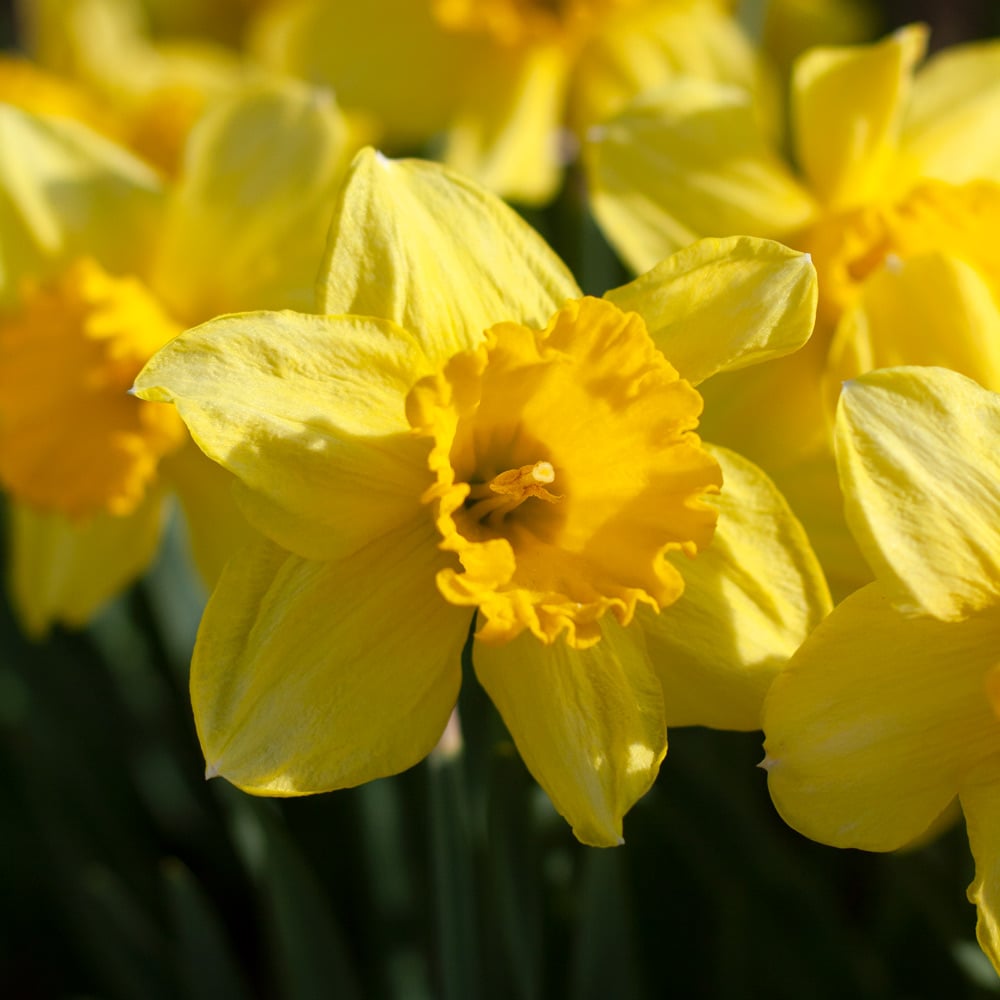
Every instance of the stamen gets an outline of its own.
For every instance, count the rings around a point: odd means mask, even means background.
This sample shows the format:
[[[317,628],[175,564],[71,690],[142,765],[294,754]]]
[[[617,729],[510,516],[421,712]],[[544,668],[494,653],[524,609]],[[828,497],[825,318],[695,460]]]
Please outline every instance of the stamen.
[[[469,494],[466,500],[466,507],[476,520],[497,527],[504,517],[531,496],[552,503],[557,502],[563,498],[550,492],[544,487],[555,480],[555,469],[549,461],[539,461],[533,464],[502,472],[486,483],[471,484]]]

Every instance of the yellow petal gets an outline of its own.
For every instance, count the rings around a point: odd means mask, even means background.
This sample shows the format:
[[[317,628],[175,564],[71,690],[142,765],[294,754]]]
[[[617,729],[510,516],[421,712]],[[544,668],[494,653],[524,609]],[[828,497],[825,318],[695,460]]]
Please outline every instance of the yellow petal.
[[[643,272],[668,255],[702,236],[727,236],[736,232],[779,239],[806,225],[815,211],[812,200],[770,145],[755,116],[751,95],[745,90],[701,80],[684,78],[635,102],[610,122],[590,131],[584,153],[595,216],[614,247],[633,270]]]
[[[233,490],[237,482],[232,474],[208,459],[189,441],[186,447],[167,457],[162,464],[162,474],[176,492],[184,513],[192,559],[209,591],[213,588],[229,558],[239,549],[254,539],[256,535],[237,505]]]
[[[696,384],[718,372],[738,369],[793,352],[807,341],[813,329],[817,301],[816,274],[809,257],[772,242],[743,236],[724,239],[706,239],[678,252],[632,282],[606,293],[605,297],[622,309],[642,315],[659,349],[686,379]]]
[[[123,122],[102,102],[69,79],[48,72],[29,60],[15,56],[0,56],[0,100],[32,113],[75,119],[113,139],[119,139],[123,131]]]
[[[709,501],[720,510],[713,543],[693,560],[676,553],[671,559],[685,579],[684,596],[657,615],[640,610],[649,653],[662,684],[667,725],[701,725],[740,730],[759,729],[762,702],[772,680],[805,638],[831,610],[830,594],[805,532],[776,488],[756,466],[726,449],[709,448],[723,468],[723,489]]]
[[[960,799],[965,818],[969,840],[976,866],[975,878],[968,891],[969,900],[976,905],[978,910],[977,937],[981,947],[1000,974],[1000,871],[1000,759],[994,756],[967,776],[961,786]]]
[[[518,49],[500,47],[489,55],[489,62],[466,90],[464,103],[449,128],[443,158],[450,166],[510,200],[533,204],[545,202],[554,194],[561,175],[561,122],[567,81],[568,61],[561,45],[536,45]]]
[[[874,8],[863,0],[770,0],[764,11],[762,46],[775,62],[783,75],[788,71],[795,57],[807,49],[822,44],[847,44],[863,42],[875,36],[877,16]]]
[[[961,776],[988,753],[1000,751],[1000,728],[985,695],[983,679],[995,660],[997,615],[980,615],[955,624],[928,617],[910,617],[897,610],[881,584],[871,584],[843,601],[809,638],[775,681],[765,702],[763,720],[769,789],[779,812],[789,824],[807,836],[835,846],[890,851],[913,841],[936,820],[958,793]]]
[[[577,79],[570,111],[572,122],[579,128],[601,122],[620,111],[635,96],[650,92],[683,76],[733,84],[752,92],[764,90],[760,59],[736,22],[717,2],[697,0],[683,3],[665,2],[622,4],[625,9],[605,18],[605,23],[594,33],[578,57]]]
[[[1000,131],[996,124],[1000,115],[1000,40],[948,47],[930,59],[915,78],[910,108],[905,123],[902,151],[906,160],[922,177],[936,177],[956,183],[982,177],[1000,178]]]
[[[849,525],[878,577],[891,584],[901,605],[944,618],[954,618],[997,602],[1000,591],[1000,464],[995,446],[1000,429],[1000,397],[957,373],[938,368],[899,368],[870,373],[844,386],[838,411],[836,433],[837,456]]]
[[[829,441],[829,446],[818,450],[814,454],[801,457],[786,466],[772,470],[773,480],[803,525],[811,545],[825,573],[835,603],[875,578],[849,529],[843,513],[843,500],[832,445]]]
[[[723,372],[698,386],[706,401],[701,427],[705,437],[745,455],[772,474],[827,447],[829,417],[818,389],[828,353],[820,333],[815,334],[797,351],[768,363],[732,372]]]
[[[286,312],[225,317],[182,334],[151,360],[135,383],[140,397],[175,403],[199,447],[262,497],[260,504],[247,495],[244,511],[257,528],[305,557],[327,558],[352,552],[420,509],[420,496],[431,480],[426,466],[428,446],[412,437],[405,415],[405,398],[415,380],[427,370],[424,358],[408,333],[384,321],[354,317],[322,317]]]
[[[484,331],[498,322],[510,320],[541,328],[562,304],[581,295],[571,275],[543,240],[526,222],[495,196],[437,164],[413,160],[391,161],[369,149],[356,157],[332,223],[325,264],[320,276],[319,309],[328,313],[352,313],[392,320],[418,337],[427,355],[438,363],[481,342]]]
[[[469,612],[442,601],[432,578],[439,562],[429,521],[399,528],[347,559],[330,562],[306,561],[265,542],[242,551],[228,564],[205,611],[192,663],[191,690],[195,719],[210,775],[219,774],[243,789],[257,794],[289,796],[349,787],[409,768],[424,757],[440,737],[457,697],[461,677],[460,656],[470,622]]]
[[[127,517],[117,517],[104,513],[78,524],[58,514],[41,513],[14,502],[9,503],[9,583],[13,605],[24,628],[30,635],[42,635],[55,623],[82,628],[100,607],[140,576],[153,559],[159,542],[163,518],[163,500],[161,492],[153,492]]]
[[[842,208],[871,201],[890,178],[914,68],[925,52],[927,32],[924,27],[916,25],[901,29],[877,45],[810,49],[796,62],[793,73],[792,110],[798,161],[817,196],[831,208]]]
[[[316,276],[322,256],[334,192],[347,162],[347,132],[329,94],[289,82],[252,86],[233,98],[215,105],[192,132],[182,173],[170,201],[153,283],[174,312],[192,324],[235,310],[288,308],[313,309]]]
[[[858,304],[843,316],[831,346],[827,390],[835,399],[842,382],[869,370],[906,364],[944,367],[957,371],[994,390],[1000,389],[1000,307],[984,275],[955,257],[934,253],[897,261],[881,269],[864,284]]]
[[[343,107],[372,115],[391,138],[407,143],[426,139],[446,125],[459,100],[463,82],[473,74],[487,47],[466,36],[445,31],[434,17],[429,3],[410,0],[371,0],[361,3],[331,3],[326,0],[308,0],[300,3],[277,5],[256,24],[251,46],[266,64],[283,72],[332,87]]]
[[[0,108],[0,302],[11,300],[23,275],[51,271],[56,262],[80,255],[92,256],[111,271],[141,273],[146,266],[162,206],[162,185],[153,171],[119,147],[73,120],[36,117],[4,104]]]
[[[661,689],[652,670],[638,628],[625,629],[606,618],[601,621],[602,641],[585,650],[575,650],[562,643],[544,645],[528,632],[499,648],[476,643],[472,654],[477,675],[500,712],[526,765],[581,841],[594,846],[612,846],[622,843],[622,817],[652,784],[667,750]]]

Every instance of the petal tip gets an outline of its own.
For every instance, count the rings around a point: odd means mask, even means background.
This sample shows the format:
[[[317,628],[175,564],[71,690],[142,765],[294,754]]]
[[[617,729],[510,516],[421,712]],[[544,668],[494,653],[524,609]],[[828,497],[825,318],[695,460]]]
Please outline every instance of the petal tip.
[[[206,781],[219,776],[220,773],[218,765],[218,761],[214,763],[206,763],[205,776]]]

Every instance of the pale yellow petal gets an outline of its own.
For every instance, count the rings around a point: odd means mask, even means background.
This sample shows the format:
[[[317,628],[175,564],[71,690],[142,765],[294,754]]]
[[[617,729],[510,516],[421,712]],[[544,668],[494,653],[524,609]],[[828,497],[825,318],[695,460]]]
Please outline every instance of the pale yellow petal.
[[[353,313],[390,319],[417,336],[430,359],[439,362],[480,343],[485,330],[501,321],[514,321],[542,329],[558,307],[581,294],[569,272],[540,236],[500,199],[438,164],[414,160],[392,161],[369,149],[355,159],[334,218],[319,288],[319,309],[328,313]]]
[[[902,606],[951,619],[996,603],[1000,594],[1000,466],[996,444],[1000,433],[1000,397],[957,373],[939,368],[896,368],[871,373],[844,385],[837,416],[836,445],[849,525],[877,576],[891,585]]]
[[[865,281],[858,303],[843,316],[831,346],[827,390],[835,398],[841,382],[872,369],[905,365],[942,366],[959,372],[995,391],[1000,389],[1000,305],[984,275],[955,257],[934,253],[893,262]]]
[[[992,40],[946,48],[931,58],[915,79],[909,112],[905,121],[902,150],[905,160],[920,177],[937,177],[955,183],[982,177],[1000,179],[1000,41]]]
[[[723,468],[723,491],[708,500],[720,510],[713,542],[693,560],[677,554],[670,557],[684,578],[685,588],[682,598],[656,616],[644,609],[638,617],[646,633],[649,653],[663,687],[667,725],[701,725],[740,730],[759,729],[762,703],[771,681],[813,628],[831,611],[831,601],[824,577],[804,531],[775,487],[756,466],[726,449],[709,448]]]
[[[790,825],[807,836],[831,845],[881,851],[896,849],[914,840],[938,818],[958,793],[962,775],[986,754],[1000,750],[1000,728],[984,693],[984,678],[995,657],[998,616],[981,615],[956,623],[906,615],[895,608],[889,594],[878,584],[871,584],[843,601],[809,638],[775,681],[765,702],[763,721],[769,790],[779,812]]]
[[[570,115],[578,129],[601,122],[620,111],[630,100],[684,76],[732,84],[755,93],[764,106],[772,99],[757,53],[736,22],[712,0],[696,0],[678,3],[674,0],[660,0],[656,2],[635,4],[607,17],[601,29],[590,38],[580,53]]]
[[[241,512],[234,495],[235,477],[219,465],[209,460],[190,440],[187,445],[164,459],[160,467],[163,476],[175,490],[183,510],[192,559],[208,589],[212,589],[226,563],[233,554],[257,536]]]
[[[637,627],[623,628],[606,616],[601,623],[601,641],[585,650],[573,649],[561,641],[545,646],[527,632],[505,645],[493,647],[477,641],[472,652],[477,675],[501,714],[527,766],[582,842],[596,846],[613,846],[622,843],[622,817],[652,785],[667,749],[662,695],[645,650],[641,632]]]
[[[739,233],[779,239],[807,225],[815,212],[814,202],[773,149],[755,117],[751,94],[745,90],[697,79],[684,78],[632,103],[618,117],[590,131],[584,152],[594,214],[614,247],[633,270],[642,272],[676,250],[703,236],[726,236]]]
[[[431,481],[426,462],[429,445],[411,436],[404,401],[413,383],[428,371],[422,354],[408,333],[385,321],[356,317],[323,317],[287,312],[246,314],[221,318],[183,334],[154,356],[135,382],[140,397],[175,403],[201,449],[263,497],[260,505],[247,496],[244,511],[255,527],[306,557],[327,558],[352,552],[390,528],[409,519],[420,507],[420,496]]]
[[[192,662],[191,691],[195,719],[208,770],[255,794],[289,796],[349,787],[408,768],[423,758],[435,745],[456,702],[461,677],[460,656],[470,623],[469,611],[450,606],[438,595],[433,578],[440,562],[430,521],[399,528],[347,559],[330,562],[306,561],[266,542],[242,551],[228,564],[207,607]]]
[[[916,25],[901,29],[878,44],[867,46],[816,48],[805,53],[794,65],[792,92],[792,114],[798,161],[816,195],[830,208],[848,208],[872,200],[889,181],[916,63],[922,58],[926,45],[927,30]]]
[[[465,89],[463,104],[449,127],[442,159],[450,166],[510,200],[531,204],[546,202],[554,193],[560,180],[563,154],[562,118],[569,65],[564,47],[557,45],[539,45],[516,49],[501,47],[487,54],[488,61]]]
[[[968,775],[961,785],[960,800],[965,817],[969,840],[976,866],[975,878],[968,891],[969,900],[976,905],[978,911],[977,936],[981,947],[1000,974],[1000,849],[1000,758],[993,756]]]
[[[348,162],[347,130],[330,94],[288,81],[258,84],[213,107],[191,134],[181,175],[171,197],[153,279],[154,286],[173,312],[191,325],[233,310],[292,308],[311,311],[337,185]]]
[[[372,115],[391,139],[410,143],[425,139],[445,127],[459,102],[463,82],[474,72],[487,47],[474,37],[444,30],[434,17],[429,3],[410,0],[367,0],[363,2],[330,2],[326,0],[308,0],[304,2],[276,5],[256,25],[250,46],[264,63],[283,72],[332,87],[342,107]]]
[[[821,333],[817,331],[799,350],[761,365],[729,372],[722,372],[699,386],[705,401],[700,433],[706,438],[730,448],[751,459],[772,474],[823,450],[829,451],[829,418],[819,389],[826,362],[827,348]]]
[[[835,602],[874,580],[874,575],[850,531],[844,516],[843,501],[832,444],[775,470],[771,473],[775,483],[801,522],[823,569]]]
[[[719,372],[743,368],[793,352],[807,342],[814,325],[817,298],[816,275],[809,256],[770,241],[745,236],[722,239],[705,239],[671,256],[635,281],[606,293],[605,297],[623,310],[640,313],[659,349],[686,379],[696,384]]]
[[[39,637],[56,623],[81,628],[107,602],[141,575],[153,559],[159,543],[163,521],[163,496],[159,491],[152,491],[138,508],[126,518],[103,514],[77,524],[60,515],[39,512],[9,501],[8,522],[9,555],[8,576],[12,603],[25,631]]]
[[[17,294],[19,279],[26,274],[50,273],[58,264],[82,253],[95,258],[110,271],[141,273],[148,264],[151,246],[162,209],[163,192],[157,174],[123,149],[74,120],[34,116],[8,105],[0,105],[0,304]]]

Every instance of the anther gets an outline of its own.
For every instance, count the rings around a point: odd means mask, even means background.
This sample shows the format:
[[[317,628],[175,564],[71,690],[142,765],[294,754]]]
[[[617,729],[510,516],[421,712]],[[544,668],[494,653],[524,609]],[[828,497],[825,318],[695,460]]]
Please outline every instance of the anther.
[[[555,469],[549,461],[538,462],[502,472],[486,483],[471,484],[466,506],[475,519],[495,526],[509,513],[531,496],[552,503],[562,500],[561,496],[552,493],[545,487],[555,481]]]

